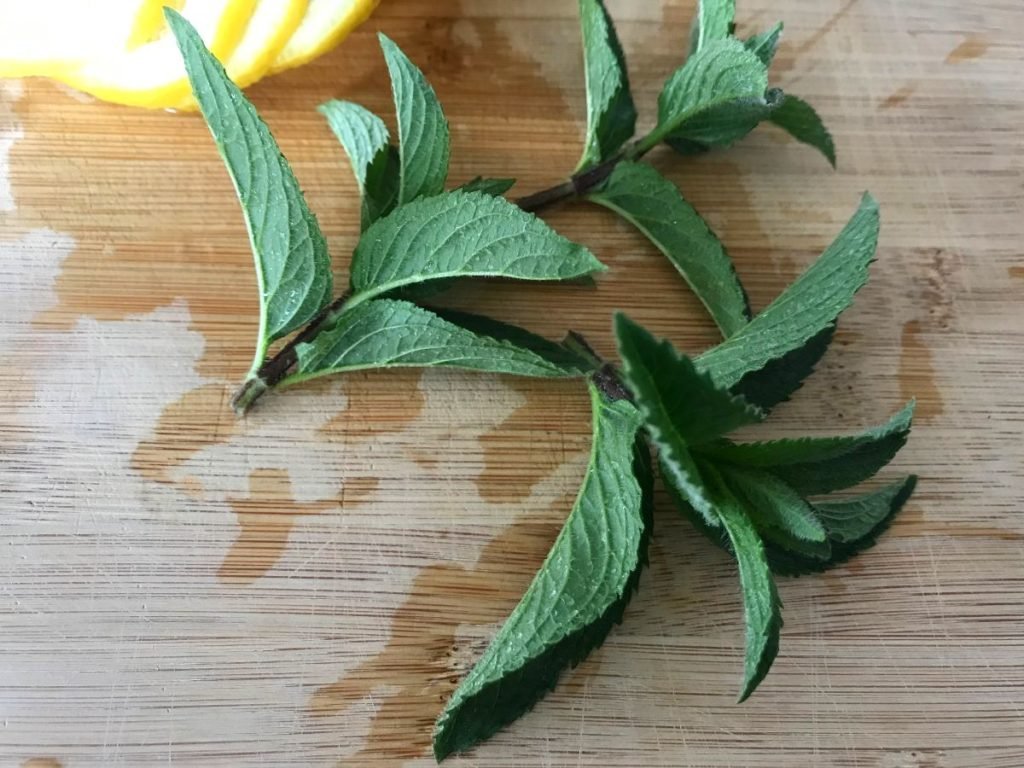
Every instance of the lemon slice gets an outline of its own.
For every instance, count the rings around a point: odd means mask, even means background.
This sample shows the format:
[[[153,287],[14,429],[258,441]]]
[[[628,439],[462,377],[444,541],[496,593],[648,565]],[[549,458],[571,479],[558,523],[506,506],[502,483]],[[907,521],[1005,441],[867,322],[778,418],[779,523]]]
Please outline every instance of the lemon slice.
[[[155,39],[131,49],[124,47],[118,52],[84,62],[80,66],[54,76],[68,85],[102,99],[121,104],[153,108],[173,107],[181,103],[190,93],[188,81],[175,38],[165,31]],[[255,0],[185,0],[180,12],[190,22],[215,55],[223,61],[235,50],[254,11]]]
[[[270,67],[271,74],[303,64],[325,53],[343,40],[349,32],[368,18],[380,0],[309,0],[307,12],[298,28]]]
[[[239,43],[225,64],[226,72],[239,87],[245,87],[259,80],[266,72],[300,24],[308,7],[309,0],[257,0],[256,7]],[[184,109],[195,109],[196,103],[190,94],[178,107]]]
[[[101,5],[75,0],[0,0],[0,77],[57,76],[91,58],[109,55],[110,50],[120,50],[138,41],[149,39],[163,23],[160,0],[106,0]]]

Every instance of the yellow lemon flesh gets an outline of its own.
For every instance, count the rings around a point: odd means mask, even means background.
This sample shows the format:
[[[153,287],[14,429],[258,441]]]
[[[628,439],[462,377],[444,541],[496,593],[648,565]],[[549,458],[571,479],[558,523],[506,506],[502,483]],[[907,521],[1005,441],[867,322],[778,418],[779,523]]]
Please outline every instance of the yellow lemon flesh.
[[[270,74],[301,65],[325,53],[337,45],[357,26],[366,20],[378,4],[380,0],[309,0],[307,12],[298,28],[270,67]]]
[[[309,0],[258,0],[240,41],[225,63],[226,72],[238,86],[243,88],[257,81],[265,74],[300,24],[308,7]],[[176,106],[183,109],[195,109],[195,100],[190,95]]]
[[[152,36],[162,24],[160,0],[107,0],[97,5],[79,0],[0,0],[0,77],[16,77],[40,75],[57,76],[89,60],[132,45],[135,40],[142,41]]]
[[[153,40],[131,48],[126,47],[105,56],[94,58],[67,72],[55,76],[68,85],[107,101],[128,105],[155,108],[171,107],[184,101],[191,91],[175,38],[165,29]],[[255,0],[185,0],[180,11],[195,28],[214,55],[223,61],[235,50],[254,11]]]

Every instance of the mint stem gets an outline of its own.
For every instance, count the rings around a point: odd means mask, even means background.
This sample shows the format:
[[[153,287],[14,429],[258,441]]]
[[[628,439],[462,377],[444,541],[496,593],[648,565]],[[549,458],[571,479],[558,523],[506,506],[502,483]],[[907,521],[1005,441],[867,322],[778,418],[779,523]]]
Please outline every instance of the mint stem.
[[[297,334],[271,358],[263,363],[254,376],[249,377],[238,389],[231,400],[231,406],[239,416],[243,415],[266,391],[280,382],[298,361],[297,352],[298,345],[309,342],[326,327],[333,322],[349,300],[351,293],[347,291],[325,307]]]
[[[514,202],[521,209],[528,212],[536,212],[560,201],[584,196],[606,180],[618,162],[625,156],[618,154],[597,165],[573,175],[570,179],[557,185],[520,198]]]

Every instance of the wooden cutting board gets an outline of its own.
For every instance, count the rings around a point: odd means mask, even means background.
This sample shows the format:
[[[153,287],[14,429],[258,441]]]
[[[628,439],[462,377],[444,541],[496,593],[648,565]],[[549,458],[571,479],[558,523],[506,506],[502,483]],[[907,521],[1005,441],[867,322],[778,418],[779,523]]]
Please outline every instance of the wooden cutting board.
[[[206,129],[196,116],[144,112],[92,102],[45,82],[3,83],[0,106],[0,765],[38,768],[100,766],[427,766],[431,721],[541,563],[578,486],[588,440],[585,394],[579,385],[436,371],[354,375],[269,397],[246,421],[235,421],[225,399],[246,368],[257,318],[251,260],[237,204]],[[1024,401],[1020,380],[1024,357],[1024,142],[1024,19],[1018,2],[747,1],[739,8],[741,34],[786,20],[775,80],[815,104],[836,134],[840,170],[768,127],[735,148],[694,159],[651,156],[717,228],[761,308],[830,242],[868,188],[882,201],[884,223],[878,262],[817,375],[758,435],[855,431],[917,396],[919,417],[910,444],[888,473],[919,472],[920,491],[879,546],[831,574],[781,582],[786,624],[776,669],[749,703],[734,704],[741,675],[742,619],[733,564],[681,522],[661,497],[651,563],[623,626],[529,715],[452,766],[845,766],[863,768],[1019,768],[1024,765]],[[555,182],[576,164],[584,103],[574,4],[571,0],[387,0],[373,20],[332,55],[251,89],[320,216],[341,278],[357,232],[358,195],[341,151],[313,107],[332,96],[357,101],[391,117],[389,90],[374,32],[385,30],[427,71],[452,122],[454,183],[478,174],[517,177],[523,194]],[[572,326],[611,355],[610,312],[620,308],[695,353],[715,342],[712,326],[667,263],[638,235],[603,211],[576,204],[545,217],[561,232],[590,246],[612,269],[595,287],[486,284],[455,290],[444,299],[555,336]],[[612,1],[646,125],[661,83],[683,57],[691,1]]]

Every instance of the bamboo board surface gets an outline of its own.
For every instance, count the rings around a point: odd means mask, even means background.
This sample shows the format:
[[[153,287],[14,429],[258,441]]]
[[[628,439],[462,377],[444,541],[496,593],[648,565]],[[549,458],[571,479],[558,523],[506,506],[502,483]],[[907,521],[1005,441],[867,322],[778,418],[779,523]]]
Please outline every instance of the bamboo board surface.
[[[245,422],[234,421],[225,399],[246,368],[257,317],[251,259],[236,201],[206,129],[196,117],[131,110],[84,100],[50,83],[0,84],[0,693],[0,766],[80,768],[87,766],[427,766],[431,721],[541,563],[577,488],[588,442],[587,401],[582,386],[445,371],[366,374],[305,386],[266,400]],[[651,561],[622,627],[531,713],[451,766],[1018,768],[1024,765],[1024,403],[1020,379],[1024,363],[1024,87],[1024,20],[1019,1],[748,0],[739,4],[740,33],[787,22],[774,80],[815,104],[835,133],[840,170],[768,127],[731,150],[693,159],[653,157],[720,232],[758,308],[764,306],[828,243],[868,188],[882,201],[880,257],[816,377],[759,432],[761,436],[855,430],[917,396],[919,417],[910,443],[889,473],[919,472],[919,492],[878,547],[832,573],[780,582],[786,620],[779,659],[761,691],[741,707],[733,703],[741,677],[742,619],[733,565],[659,502]],[[358,226],[357,193],[341,151],[313,107],[329,97],[350,98],[390,117],[389,90],[374,31],[383,29],[425,69],[452,123],[454,183],[479,174],[517,177],[523,194],[555,182],[577,162],[584,99],[572,0],[386,0],[374,18],[333,54],[250,89],[318,212],[342,280]],[[620,308],[694,353],[715,342],[712,326],[665,261],[633,231],[604,212],[577,204],[546,216],[559,231],[590,246],[612,269],[595,287],[490,285],[454,290],[444,300],[556,336],[572,326],[611,355],[610,313]],[[649,124],[659,85],[680,59],[692,9],[690,0],[613,0],[638,101]]]

